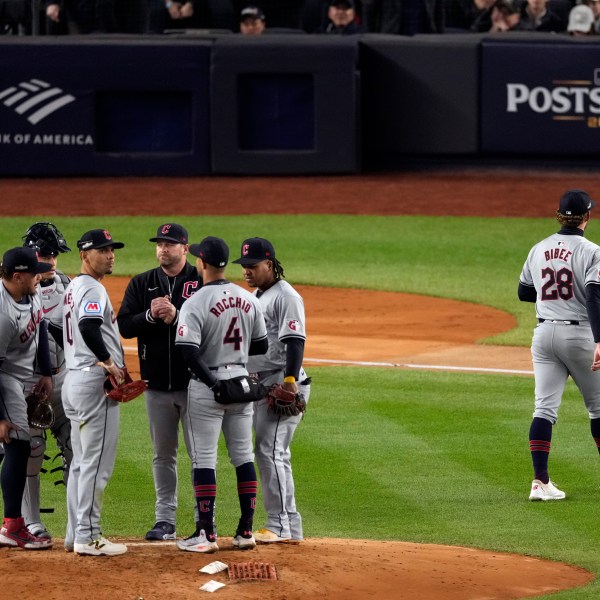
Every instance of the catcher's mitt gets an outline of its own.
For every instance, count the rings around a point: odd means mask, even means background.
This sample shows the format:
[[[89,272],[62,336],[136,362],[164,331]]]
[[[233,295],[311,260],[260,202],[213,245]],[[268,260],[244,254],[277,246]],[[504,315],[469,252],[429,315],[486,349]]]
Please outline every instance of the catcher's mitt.
[[[276,415],[283,416],[297,416],[305,412],[306,408],[306,402],[303,394],[297,392],[295,393],[284,389],[281,384],[276,384],[269,387],[267,392],[266,401],[269,410]]]
[[[267,390],[258,380],[249,376],[239,376],[231,379],[223,380],[218,380],[216,384],[212,389],[214,393],[216,401],[222,404],[253,402],[260,400],[265,397]]]
[[[133,400],[144,392],[148,387],[145,381],[141,380],[133,380],[129,374],[126,368],[123,368],[124,378],[120,384],[111,373],[107,373],[104,385],[104,390],[107,397],[115,401],[124,403]]]
[[[44,429],[52,427],[55,419],[54,411],[51,404],[50,399],[46,393],[33,388],[30,393],[26,396],[28,422],[31,428]]]

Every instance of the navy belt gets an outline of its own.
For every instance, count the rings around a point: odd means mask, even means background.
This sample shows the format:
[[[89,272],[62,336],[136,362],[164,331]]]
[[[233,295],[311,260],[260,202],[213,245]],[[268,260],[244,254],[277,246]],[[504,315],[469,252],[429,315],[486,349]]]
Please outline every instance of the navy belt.
[[[555,324],[572,325],[579,325],[580,323],[579,321],[571,320],[555,320],[538,318],[538,323],[542,323],[546,322]]]

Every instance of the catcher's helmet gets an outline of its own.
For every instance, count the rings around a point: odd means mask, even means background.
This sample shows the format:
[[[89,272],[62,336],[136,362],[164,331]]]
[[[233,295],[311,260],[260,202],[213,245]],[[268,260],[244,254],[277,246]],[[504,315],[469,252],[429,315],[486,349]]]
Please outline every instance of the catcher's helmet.
[[[61,253],[70,251],[65,239],[61,232],[52,223],[46,222],[39,222],[30,226],[23,237],[23,245],[34,249],[43,256],[51,255],[55,256]]]

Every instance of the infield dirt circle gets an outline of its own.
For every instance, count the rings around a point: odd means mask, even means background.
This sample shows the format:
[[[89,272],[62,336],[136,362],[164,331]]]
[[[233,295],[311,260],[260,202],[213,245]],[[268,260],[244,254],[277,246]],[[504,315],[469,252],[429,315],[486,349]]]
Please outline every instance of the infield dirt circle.
[[[211,579],[228,584],[216,593],[222,599],[283,600],[314,598],[357,600],[365,598],[420,600],[508,599],[537,596],[586,584],[595,577],[583,569],[530,557],[458,547],[368,540],[307,539],[299,545],[263,545],[250,552],[233,551],[230,538],[220,538],[220,553],[210,556],[178,551],[172,543],[149,543],[128,539],[129,553],[115,558],[84,558],[65,553],[58,537],[54,549],[42,552],[0,550],[0,578],[4,584],[0,598],[46,599],[141,600],[189,599],[202,597],[198,587]],[[551,216],[564,189],[575,187],[593,190],[598,180],[588,173],[539,173],[498,169],[339,177],[274,178],[2,180],[1,185],[4,215],[48,215],[60,222],[60,215],[247,214],[301,214],[320,213],[392,215]],[[297,286],[305,299],[309,335],[305,356],[322,361],[378,362],[398,365],[463,367],[531,371],[529,349],[474,345],[478,340],[515,327],[514,317],[495,309],[459,302],[385,292]],[[214,560],[229,562],[265,562],[276,566],[277,581],[229,581],[226,574],[203,575],[197,569]],[[106,278],[116,308],[127,280]],[[134,364],[134,354],[128,352],[128,363]],[[32,572],[40,585],[32,585]]]

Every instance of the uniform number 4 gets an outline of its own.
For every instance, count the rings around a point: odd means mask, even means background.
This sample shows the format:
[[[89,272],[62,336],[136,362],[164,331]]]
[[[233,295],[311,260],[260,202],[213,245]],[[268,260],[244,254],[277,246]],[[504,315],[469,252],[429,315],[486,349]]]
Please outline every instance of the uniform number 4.
[[[241,337],[240,329],[236,326],[238,318],[237,316],[232,318],[227,331],[223,339],[223,344],[234,344],[234,350],[239,351],[241,348],[241,344],[243,340],[242,335]]]
[[[547,281],[543,282],[541,300],[556,300],[559,298],[563,300],[570,300],[573,296],[573,272],[567,268],[563,268],[557,271],[550,268],[544,268],[541,273],[543,279]]]

